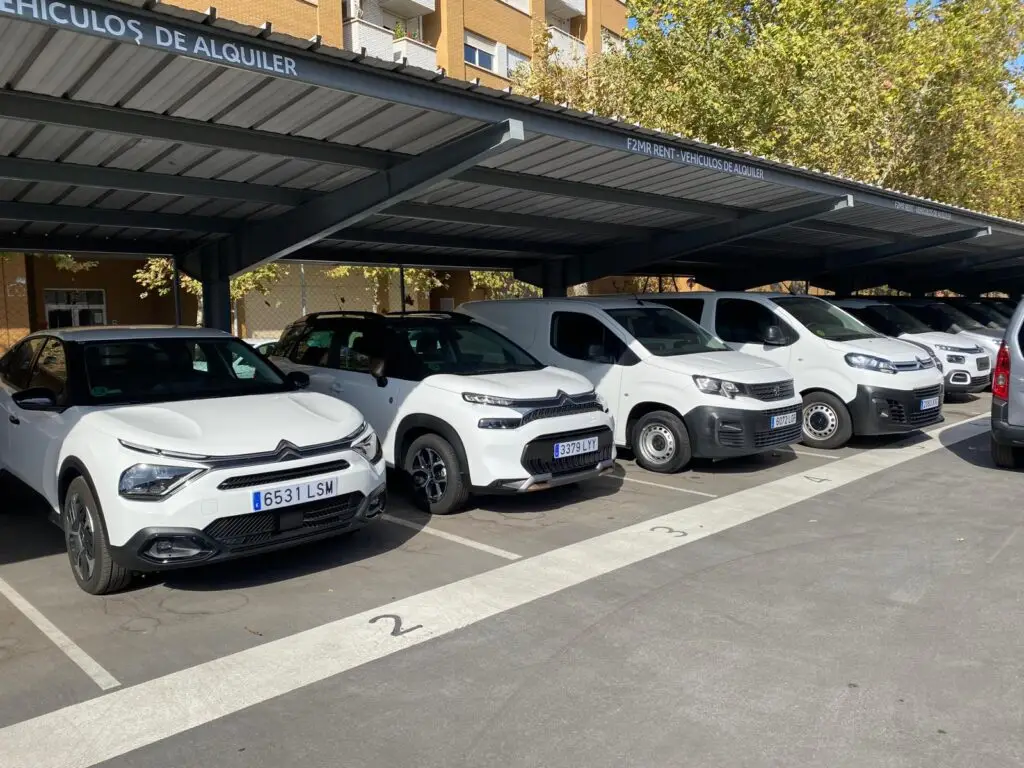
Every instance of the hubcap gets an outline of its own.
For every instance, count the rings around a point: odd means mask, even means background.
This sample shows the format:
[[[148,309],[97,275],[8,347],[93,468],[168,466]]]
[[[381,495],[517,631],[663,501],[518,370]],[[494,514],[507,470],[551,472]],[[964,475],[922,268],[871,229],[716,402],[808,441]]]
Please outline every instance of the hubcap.
[[[816,440],[825,440],[831,438],[837,431],[839,424],[838,416],[833,408],[826,404],[818,402],[811,404],[804,408],[803,415],[803,431],[809,437]]]
[[[446,492],[447,484],[447,468],[443,460],[437,452],[428,447],[423,447],[415,454],[412,467],[412,475],[414,486],[418,491],[423,493],[430,503],[436,503],[440,501]]]
[[[71,561],[75,570],[82,581],[88,581],[95,569],[94,539],[93,534],[94,530],[93,515],[80,495],[75,493],[68,497],[65,506],[66,528],[66,539]]]
[[[644,427],[640,433],[638,449],[647,461],[654,464],[665,464],[672,460],[676,452],[676,441],[674,435],[665,425],[658,423],[653,423]]]

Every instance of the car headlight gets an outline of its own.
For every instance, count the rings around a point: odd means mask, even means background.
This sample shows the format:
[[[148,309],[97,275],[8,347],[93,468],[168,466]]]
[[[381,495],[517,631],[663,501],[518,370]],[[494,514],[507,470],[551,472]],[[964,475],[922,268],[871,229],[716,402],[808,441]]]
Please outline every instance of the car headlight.
[[[935,349],[945,352],[957,352],[961,353],[966,352],[971,352],[972,350],[968,348],[963,347],[946,345],[940,344],[936,344]],[[981,351],[979,347],[977,351]]]
[[[353,444],[352,449],[363,456],[372,464],[376,464],[382,458],[382,448],[379,439],[374,430],[370,429],[366,435]]]
[[[693,379],[698,389],[704,393],[725,396],[729,398],[733,398],[740,393],[740,387],[735,383],[710,377],[700,376],[694,376]]]
[[[490,395],[466,392],[461,395],[465,401],[470,403],[493,406],[504,407],[512,407],[515,402],[512,398],[499,397]]]
[[[141,500],[157,500],[171,495],[189,480],[205,471],[202,468],[148,464],[136,464],[125,470],[121,475],[119,481],[119,494],[127,498]]]
[[[961,365],[965,364],[966,360],[965,355],[947,355],[947,360],[952,364],[957,364]]]
[[[850,353],[845,356],[846,363],[852,367],[872,371],[895,374],[897,371],[894,365],[891,361],[881,358],[863,354],[855,353]]]

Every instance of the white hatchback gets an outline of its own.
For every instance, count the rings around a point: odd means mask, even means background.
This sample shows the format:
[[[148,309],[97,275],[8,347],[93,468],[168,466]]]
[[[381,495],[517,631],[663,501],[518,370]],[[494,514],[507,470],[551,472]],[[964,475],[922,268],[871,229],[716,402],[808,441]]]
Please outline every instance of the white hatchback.
[[[83,590],[98,595],[125,588],[136,571],[159,571],[244,556],[355,530],[382,516],[386,499],[383,456],[376,434],[356,409],[336,399],[302,389],[310,383],[303,374],[285,375],[250,346],[226,333],[207,329],[114,327],[47,331],[27,336],[0,360],[0,469],[18,478],[47,500],[54,521],[64,530],[73,574]]]

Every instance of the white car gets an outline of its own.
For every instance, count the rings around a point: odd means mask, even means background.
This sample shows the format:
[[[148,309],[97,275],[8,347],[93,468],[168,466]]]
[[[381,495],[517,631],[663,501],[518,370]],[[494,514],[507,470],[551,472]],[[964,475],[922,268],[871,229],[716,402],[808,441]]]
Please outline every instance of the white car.
[[[895,304],[923,322],[931,329],[959,336],[963,341],[981,346],[990,358],[990,363],[993,367],[1004,334],[1003,330],[989,328],[950,304],[933,298],[903,299],[893,300]]]
[[[928,352],[935,360],[944,377],[946,394],[982,392],[991,384],[992,370],[990,358],[983,348],[967,340],[961,335],[935,331],[900,307],[876,298],[854,298],[830,301],[835,305],[857,318],[873,329],[888,336],[915,344]]]
[[[460,309],[506,334],[544,362],[573,370],[586,377],[609,404],[616,421],[615,442],[632,450],[639,465],[652,472],[669,473],[683,469],[693,457],[715,459],[751,455],[797,442],[801,434],[799,416],[800,398],[795,394],[792,377],[778,365],[730,350],[725,343],[675,311],[656,304],[621,297],[557,299],[556,298],[469,302]]]
[[[0,361],[0,467],[43,496],[65,534],[72,571],[81,589],[97,595],[127,587],[133,572],[159,571],[234,558],[355,530],[380,517],[386,501],[383,457],[376,434],[355,408],[323,395],[302,390],[309,380],[300,374],[285,375],[244,342],[219,331],[202,329],[114,327],[44,331],[27,336]]]
[[[352,403],[362,411],[381,436],[387,463],[411,478],[414,497],[419,507],[433,514],[449,514],[462,508],[471,493],[525,492],[581,481],[609,471],[614,464],[613,419],[587,379],[571,372],[545,366],[506,337],[458,313],[412,313],[397,315],[339,311],[309,314],[285,329],[273,359],[284,369],[309,374],[312,388]]]

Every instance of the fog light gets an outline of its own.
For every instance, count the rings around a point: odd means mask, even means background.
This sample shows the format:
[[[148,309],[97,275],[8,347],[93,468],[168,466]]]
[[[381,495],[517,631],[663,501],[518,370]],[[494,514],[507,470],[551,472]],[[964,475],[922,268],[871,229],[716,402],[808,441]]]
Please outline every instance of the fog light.
[[[365,516],[368,518],[377,516],[383,513],[386,507],[387,492],[385,487],[383,487],[370,496]]]
[[[876,400],[875,402],[877,418],[886,419],[890,418],[889,406],[887,402],[883,400]]]
[[[147,558],[159,562],[167,562],[206,558],[213,554],[213,550],[208,547],[202,540],[196,537],[181,535],[175,536],[161,537],[153,540],[143,554]]]

